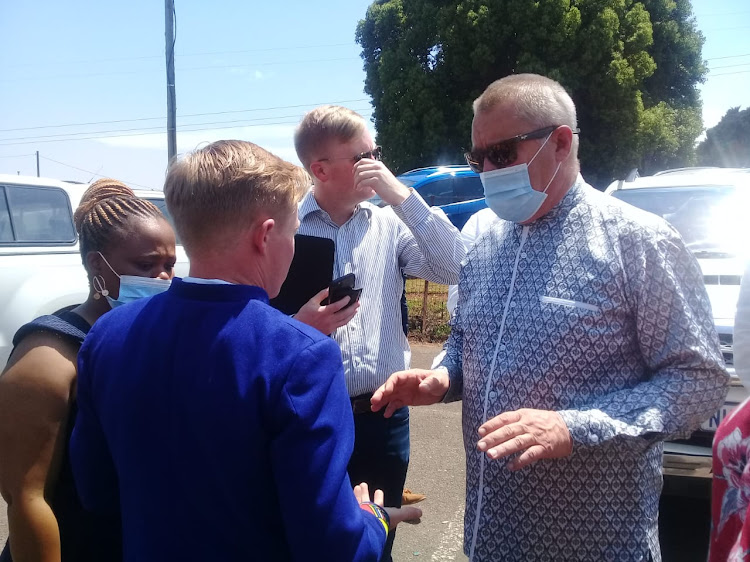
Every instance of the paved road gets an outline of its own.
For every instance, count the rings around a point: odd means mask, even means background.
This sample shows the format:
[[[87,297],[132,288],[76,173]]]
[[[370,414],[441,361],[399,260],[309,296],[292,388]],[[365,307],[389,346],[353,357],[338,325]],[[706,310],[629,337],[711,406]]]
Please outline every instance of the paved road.
[[[394,546],[393,555],[395,561],[423,560],[438,562],[468,560],[462,551],[465,484],[465,460],[461,432],[461,402],[453,404],[411,408],[411,457],[406,486],[412,491],[426,494],[428,498],[419,504],[424,514],[420,523],[416,525],[403,524],[399,526]],[[442,348],[438,345],[412,345],[412,365],[416,368],[429,368],[432,359]]]

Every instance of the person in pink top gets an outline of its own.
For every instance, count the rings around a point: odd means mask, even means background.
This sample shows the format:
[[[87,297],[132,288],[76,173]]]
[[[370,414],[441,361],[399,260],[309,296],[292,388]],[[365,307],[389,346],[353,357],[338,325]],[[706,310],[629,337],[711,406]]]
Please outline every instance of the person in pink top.
[[[750,483],[750,398],[735,409],[720,425],[714,437],[713,452],[712,523],[710,545],[709,562],[750,561]],[[750,378],[750,263],[743,275],[735,320],[734,335],[734,358],[736,373],[746,387]]]

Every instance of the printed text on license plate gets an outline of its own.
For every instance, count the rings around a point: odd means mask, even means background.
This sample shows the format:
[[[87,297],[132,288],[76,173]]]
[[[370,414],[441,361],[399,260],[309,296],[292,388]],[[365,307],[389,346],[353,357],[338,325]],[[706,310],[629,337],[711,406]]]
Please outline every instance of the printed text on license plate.
[[[718,410],[707,420],[701,424],[701,429],[705,430],[714,431],[716,430],[723,419],[727,417],[737,405],[732,403],[726,403]]]

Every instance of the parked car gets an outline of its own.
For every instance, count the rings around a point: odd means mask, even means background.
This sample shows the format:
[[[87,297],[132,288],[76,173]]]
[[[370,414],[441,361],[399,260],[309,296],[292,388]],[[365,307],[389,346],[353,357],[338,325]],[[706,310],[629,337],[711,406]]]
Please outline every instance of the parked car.
[[[724,405],[687,439],[665,443],[664,459],[665,491],[679,493],[687,491],[685,478],[710,477],[711,447],[714,433],[718,425],[734,407],[741,403],[750,393],[734,374],[733,357],[733,329],[736,305],[748,247],[747,242],[750,229],[750,169],[694,168],[664,171],[648,177],[632,177],[627,180],[613,182],[604,192],[612,196],[664,218],[678,230],[700,265],[710,301],[726,367],[732,376],[730,389]],[[708,485],[702,484],[705,492]]]
[[[13,335],[20,326],[38,316],[52,313],[63,308],[81,303],[87,298],[89,290],[86,274],[79,252],[78,240],[73,221],[73,213],[88,185],[41,178],[10,175],[0,175],[0,370],[4,366],[11,351]],[[156,204],[170,221],[162,191],[134,190],[135,194]],[[183,248],[178,242],[175,275],[182,276],[188,273],[188,260]]]
[[[409,171],[396,177],[404,184],[416,190],[429,205],[441,207],[451,221],[460,230],[472,214],[486,207],[482,183],[478,174],[474,172],[466,165],[454,165],[452,166],[436,166],[421,168]],[[380,206],[385,205],[377,195],[369,201]]]

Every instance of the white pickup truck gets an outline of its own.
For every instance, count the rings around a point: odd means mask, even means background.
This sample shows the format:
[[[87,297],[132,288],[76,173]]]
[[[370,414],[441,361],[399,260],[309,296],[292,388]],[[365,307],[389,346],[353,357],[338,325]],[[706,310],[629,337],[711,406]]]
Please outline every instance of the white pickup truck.
[[[83,302],[88,294],[88,283],[79,252],[78,241],[73,221],[73,213],[88,185],[41,178],[7,175],[0,175],[0,370],[4,367],[12,348],[13,335],[20,326],[38,316],[52,313],[62,308]],[[154,202],[170,220],[162,191],[134,190],[136,195]],[[188,271],[188,260],[182,247],[178,242],[175,275],[184,276]]]

